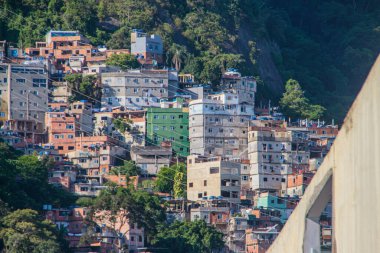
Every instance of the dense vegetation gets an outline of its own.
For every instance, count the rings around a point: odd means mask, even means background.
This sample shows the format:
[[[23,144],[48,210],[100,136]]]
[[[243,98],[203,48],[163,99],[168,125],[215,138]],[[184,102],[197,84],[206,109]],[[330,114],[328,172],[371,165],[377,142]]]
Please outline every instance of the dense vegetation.
[[[51,222],[46,221],[34,210],[41,210],[44,204],[51,204],[57,207],[65,207],[73,203],[74,199],[72,195],[49,184],[48,181],[48,169],[52,164],[50,160],[46,157],[38,160],[37,156],[23,155],[7,145],[0,141],[0,251],[12,253],[36,252],[50,252],[55,253],[64,252],[68,252],[67,245],[64,241],[62,235]]]
[[[224,244],[221,233],[217,232],[215,228],[207,226],[204,221],[188,222],[181,222],[177,221],[169,225],[165,213],[165,204],[156,196],[140,189],[136,189],[131,185],[125,188],[119,187],[112,183],[95,198],[84,197],[77,199],[69,193],[53,186],[48,183],[48,170],[54,163],[46,157],[39,157],[35,155],[24,155],[6,144],[0,141],[0,252],[13,253],[57,253],[70,252],[68,244],[64,239],[65,229],[58,229],[56,225],[45,219],[41,212],[43,204],[51,204],[55,207],[67,207],[76,205],[90,208],[85,223],[88,229],[81,239],[81,243],[90,243],[97,239],[95,227],[97,223],[106,224],[118,234],[121,232],[120,227],[115,224],[117,220],[124,224],[130,221],[145,229],[146,245],[163,248],[167,248],[168,252],[208,252],[222,248]],[[166,192],[173,192],[178,197],[184,197],[186,180],[185,173],[186,169],[184,164],[178,164],[171,167],[162,169],[155,185],[157,189]],[[135,176],[140,174],[140,169],[132,162],[125,162],[122,166],[113,168],[112,173],[119,175]],[[121,247],[118,243],[114,247]]]
[[[163,36],[167,55],[166,63],[187,72],[192,72],[201,82],[210,81],[216,84],[222,71],[228,67],[237,67],[245,74],[260,76],[264,82],[260,82],[258,102],[265,102],[265,98],[278,100],[284,88],[285,81],[291,78],[297,80],[311,102],[321,104],[327,108],[327,116],[342,119],[379,51],[380,34],[380,2],[373,0],[311,0],[307,1],[297,0],[286,1],[270,0],[148,0],[142,1],[126,0],[0,0],[0,38],[17,43],[21,46],[30,46],[37,40],[41,40],[46,32],[51,29],[72,29],[79,30],[86,35],[96,44],[105,44],[111,48],[128,48],[131,28],[141,28],[148,32],[157,32]]]

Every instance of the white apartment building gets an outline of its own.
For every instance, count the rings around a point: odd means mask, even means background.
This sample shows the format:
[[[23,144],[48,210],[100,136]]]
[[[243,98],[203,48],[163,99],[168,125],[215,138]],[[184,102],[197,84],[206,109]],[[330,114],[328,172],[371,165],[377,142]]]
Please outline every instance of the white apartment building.
[[[237,95],[240,103],[247,103],[254,106],[255,100],[255,94],[257,90],[257,85],[256,80],[252,77],[242,77],[240,73],[235,69],[228,69],[222,76],[221,80],[220,89],[224,91],[232,93]]]
[[[101,74],[102,90],[102,106],[109,107],[123,106],[130,109],[141,109],[145,107],[160,107],[160,100],[169,98],[174,96],[178,86],[178,75],[176,71],[168,70],[131,70],[126,72],[117,72],[103,73]]]
[[[246,102],[241,102],[237,93],[223,92],[219,94],[211,95],[207,98],[193,100],[189,105],[189,127],[190,153],[206,156],[219,156],[242,159],[247,159],[248,139],[248,125],[249,121],[254,115],[254,105]]]
[[[287,190],[282,188],[286,187],[287,175],[292,173],[294,169],[298,169],[307,168],[310,156],[307,145],[307,136],[304,132],[295,130],[289,130],[285,128],[260,127],[254,126],[249,128],[248,139],[248,156],[251,168],[250,175],[251,186],[252,190]]]

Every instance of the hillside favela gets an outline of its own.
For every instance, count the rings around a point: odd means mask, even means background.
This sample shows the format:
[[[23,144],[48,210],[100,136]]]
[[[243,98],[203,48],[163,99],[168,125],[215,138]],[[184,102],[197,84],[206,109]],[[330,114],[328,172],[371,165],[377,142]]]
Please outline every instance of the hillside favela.
[[[380,249],[380,61],[376,59],[380,51],[380,2],[368,0],[283,1],[275,0],[0,0],[0,253],[342,253],[379,253]]]

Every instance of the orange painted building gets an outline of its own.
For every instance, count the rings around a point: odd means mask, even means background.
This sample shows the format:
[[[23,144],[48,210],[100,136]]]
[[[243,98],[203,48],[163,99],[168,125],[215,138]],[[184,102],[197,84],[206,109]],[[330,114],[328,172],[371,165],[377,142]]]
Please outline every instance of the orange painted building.
[[[270,229],[265,228],[267,229],[247,229],[246,232],[246,253],[265,253],[277,236],[279,232],[278,233],[275,229],[269,228]]]
[[[72,72],[82,72],[82,67],[87,65],[88,62],[92,64],[97,63],[105,63],[107,57],[113,54],[125,53],[129,54],[131,52],[127,49],[113,50],[98,50],[98,48],[91,45],[89,40],[79,33],[79,31],[50,31],[46,36],[46,42],[36,42],[35,47],[30,47],[25,49],[25,53],[30,57],[35,57],[47,59],[51,59],[53,64],[58,71],[62,71],[63,73]]]

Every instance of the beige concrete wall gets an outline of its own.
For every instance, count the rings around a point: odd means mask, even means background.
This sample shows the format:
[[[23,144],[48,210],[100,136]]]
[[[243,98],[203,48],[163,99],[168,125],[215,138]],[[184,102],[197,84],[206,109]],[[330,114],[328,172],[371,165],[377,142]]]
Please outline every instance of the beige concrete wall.
[[[351,108],[332,148],[307,189],[302,200],[293,213],[277,239],[268,251],[270,253],[293,253],[302,252],[309,253],[310,250],[303,249],[304,237],[306,222],[305,218],[311,209],[312,204],[319,194],[331,174],[333,187],[333,212],[334,234],[333,246],[334,252],[343,253],[365,253],[380,252],[380,121],[380,59],[378,58],[366,81],[364,86]],[[309,241],[310,237],[304,240]]]

